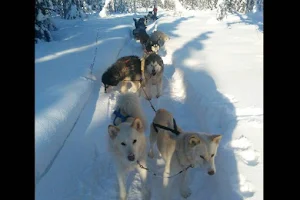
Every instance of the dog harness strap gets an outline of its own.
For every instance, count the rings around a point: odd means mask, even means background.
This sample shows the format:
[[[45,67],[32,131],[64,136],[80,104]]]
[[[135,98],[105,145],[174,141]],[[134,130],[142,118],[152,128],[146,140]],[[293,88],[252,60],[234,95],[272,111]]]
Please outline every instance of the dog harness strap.
[[[174,129],[177,133],[178,132],[177,127],[177,125],[175,119],[173,118]]]
[[[157,127],[160,128],[164,129],[165,130],[171,131],[173,133],[177,135],[181,134],[180,133],[177,129],[177,125],[176,128],[176,130],[171,129],[167,127],[154,123],[152,123],[154,128],[157,133],[158,131]]]
[[[115,117],[113,121],[113,124],[116,126],[115,120],[118,118],[122,119],[121,120],[121,122],[125,122],[127,119],[128,118],[131,116],[123,116],[121,113],[120,107],[119,109],[114,111],[113,114],[115,114]]]
[[[153,127],[158,134],[158,130],[155,124],[156,123],[152,123]]]

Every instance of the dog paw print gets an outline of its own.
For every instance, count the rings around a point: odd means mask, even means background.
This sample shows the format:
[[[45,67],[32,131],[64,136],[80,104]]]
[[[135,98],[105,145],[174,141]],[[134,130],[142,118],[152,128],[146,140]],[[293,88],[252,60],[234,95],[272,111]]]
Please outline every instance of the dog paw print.
[[[231,141],[230,145],[238,155],[239,159],[243,162],[248,165],[253,166],[257,165],[259,163],[260,153],[257,151],[253,149],[252,144],[247,137],[243,136],[241,136],[241,137],[232,141]]]
[[[254,194],[255,193],[253,184],[247,180],[244,176],[240,174],[239,177],[239,191],[240,195],[241,195],[246,198],[252,197]]]

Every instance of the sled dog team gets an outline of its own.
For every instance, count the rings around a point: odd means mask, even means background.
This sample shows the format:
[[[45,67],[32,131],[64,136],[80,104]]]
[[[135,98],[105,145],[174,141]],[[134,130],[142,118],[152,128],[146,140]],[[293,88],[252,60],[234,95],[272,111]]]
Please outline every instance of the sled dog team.
[[[173,184],[179,184],[179,190],[180,194],[183,198],[187,198],[191,195],[191,191],[188,185],[187,178],[187,174],[190,168],[201,166],[206,167],[208,175],[212,175],[216,173],[215,158],[222,135],[194,132],[188,130],[184,130],[178,125],[173,117],[172,113],[162,108],[157,110],[151,123],[148,124],[140,102],[140,97],[143,91],[146,99],[150,101],[152,97],[151,87],[155,85],[156,91],[155,97],[158,98],[162,95],[162,83],[164,68],[164,64],[162,59],[158,53],[159,50],[169,38],[166,34],[160,31],[155,31],[149,36],[146,31],[146,25],[149,20],[146,16],[138,20],[133,18],[135,23],[134,38],[140,41],[144,50],[144,54],[142,58],[134,55],[126,56],[120,58],[105,71],[102,76],[102,81],[106,94],[115,86],[122,93],[117,98],[116,103],[112,117],[112,124],[108,125],[108,131],[109,137],[108,145],[115,163],[119,189],[119,199],[124,200],[127,198],[126,185],[126,177],[128,173],[136,169],[140,175],[142,186],[141,191],[143,200],[151,200],[151,194],[150,185],[148,180],[157,170],[148,168],[147,157],[152,159],[159,156],[154,154],[154,144],[156,144],[158,150],[165,163],[164,173],[161,176],[163,187],[162,199],[167,200],[171,199]],[[145,131],[150,125],[149,150],[147,150],[147,139],[145,135]],[[128,92],[129,84],[134,88],[134,92]]]

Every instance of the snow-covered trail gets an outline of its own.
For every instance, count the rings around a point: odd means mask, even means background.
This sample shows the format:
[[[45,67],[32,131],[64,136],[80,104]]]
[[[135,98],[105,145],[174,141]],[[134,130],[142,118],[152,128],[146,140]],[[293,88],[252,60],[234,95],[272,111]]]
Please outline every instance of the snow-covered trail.
[[[117,184],[114,165],[107,150],[107,127],[110,123],[110,117],[115,101],[114,94],[105,94],[104,89],[101,85],[101,78],[98,78],[87,104],[70,136],[49,171],[36,187],[36,200],[60,200],[64,199],[73,200],[95,199],[100,200],[117,199]],[[222,144],[226,144],[232,140],[233,131],[237,124],[237,118],[232,100],[218,91],[213,78],[206,71],[201,71],[194,74],[186,74],[186,70],[180,68],[173,52],[167,49],[163,57],[165,64],[164,93],[159,99],[153,99],[152,102],[155,108],[164,108],[172,112],[178,124],[185,130],[204,131],[223,134]],[[191,200],[203,199],[208,200],[240,200],[254,195],[253,189],[246,177],[238,172],[237,161],[237,154],[225,145],[221,145],[216,158],[217,173],[213,176],[209,176],[201,168],[190,169],[190,186],[192,191]],[[128,199],[140,199],[140,182],[138,173],[129,175],[128,182]],[[132,40],[128,40],[120,50],[117,57],[133,54],[141,56],[142,52],[140,45]],[[159,199],[161,179],[156,177],[152,177],[152,199]],[[177,20],[161,22],[165,25],[161,30],[165,31],[176,29],[176,26],[188,19],[183,17]],[[154,113],[146,99],[141,98],[142,106],[149,122],[153,119]],[[149,166],[153,171],[162,172],[164,162],[160,159],[149,160]],[[201,77],[202,84],[197,86],[192,82],[190,76],[196,77],[196,74]],[[248,138],[239,138],[234,144],[238,145],[249,143]],[[160,26],[156,24],[149,27],[152,31]],[[251,165],[249,157],[241,155]],[[179,194],[174,194],[176,200],[180,199]],[[103,71],[99,71],[96,76],[100,77]],[[149,128],[145,134],[149,137]],[[251,150],[251,146],[247,146],[246,150]],[[200,93],[198,87],[204,88]],[[176,38],[174,33],[172,40]],[[163,18],[158,19],[159,23]]]

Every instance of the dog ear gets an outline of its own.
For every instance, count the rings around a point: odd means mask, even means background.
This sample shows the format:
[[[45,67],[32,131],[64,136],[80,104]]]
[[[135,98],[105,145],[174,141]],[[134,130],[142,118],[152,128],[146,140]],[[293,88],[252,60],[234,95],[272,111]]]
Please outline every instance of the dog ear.
[[[192,135],[189,139],[189,144],[192,148],[193,147],[200,143],[200,138],[198,136],[194,135]]]
[[[219,144],[220,141],[222,137],[222,135],[216,134],[212,135],[210,137],[212,141],[218,144]]]
[[[120,130],[117,126],[109,125],[108,128],[108,132],[110,136],[111,139],[115,139],[117,135]]]
[[[143,126],[142,121],[138,118],[134,118],[136,119],[132,122],[131,127],[135,129],[139,132],[142,133],[143,131]]]

